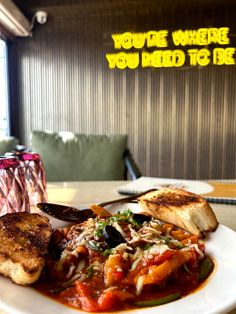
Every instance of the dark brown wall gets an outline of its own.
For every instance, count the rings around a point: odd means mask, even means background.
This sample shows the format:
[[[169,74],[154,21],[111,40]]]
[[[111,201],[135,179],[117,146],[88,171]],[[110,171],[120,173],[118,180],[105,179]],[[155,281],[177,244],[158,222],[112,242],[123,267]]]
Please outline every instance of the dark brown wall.
[[[15,135],[20,136],[23,143],[29,144],[29,136],[32,129],[67,130],[82,133],[127,133],[129,137],[129,146],[144,175],[151,176],[204,179],[209,178],[236,178],[235,155],[235,132],[236,66],[220,66],[171,68],[159,69],[152,68],[129,70],[109,70],[105,56],[105,53],[114,51],[111,33],[130,31],[136,32],[163,29],[193,28],[229,26],[234,33],[231,37],[231,46],[236,47],[235,37],[236,29],[235,23],[236,13],[233,2],[215,1],[187,1],[114,1],[47,1],[15,1],[29,18],[38,7],[49,11],[49,21],[44,25],[35,25],[32,38],[17,39],[10,47],[12,91],[13,119],[12,128]]]

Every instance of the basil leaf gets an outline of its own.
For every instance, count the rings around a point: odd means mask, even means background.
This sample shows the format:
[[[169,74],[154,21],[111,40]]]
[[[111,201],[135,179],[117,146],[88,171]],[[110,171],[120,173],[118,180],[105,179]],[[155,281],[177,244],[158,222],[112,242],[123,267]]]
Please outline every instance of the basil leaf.
[[[214,263],[213,262],[209,257],[205,257],[202,261],[201,266],[200,264],[199,280],[201,281],[206,279],[212,271],[214,267]]]
[[[171,302],[176,300],[180,298],[182,293],[178,292],[177,293],[171,294],[164,297],[163,297],[153,300],[139,301],[134,304],[138,306],[141,307],[156,306]]]

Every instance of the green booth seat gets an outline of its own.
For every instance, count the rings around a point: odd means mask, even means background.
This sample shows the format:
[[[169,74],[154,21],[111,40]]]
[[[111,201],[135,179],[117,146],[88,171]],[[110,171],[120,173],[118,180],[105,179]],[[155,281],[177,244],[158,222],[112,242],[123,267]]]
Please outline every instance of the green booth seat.
[[[38,131],[31,132],[31,149],[35,152],[39,153],[43,162],[46,174],[47,181],[91,181],[114,180],[135,179],[141,175],[138,167],[134,161],[127,147],[127,135],[120,134],[112,135],[96,135],[78,134],[71,132],[60,132]]]
[[[18,138],[11,136],[3,136],[5,137],[0,137],[0,155],[4,155],[5,153],[10,152],[16,149],[16,147],[19,143],[19,142]]]

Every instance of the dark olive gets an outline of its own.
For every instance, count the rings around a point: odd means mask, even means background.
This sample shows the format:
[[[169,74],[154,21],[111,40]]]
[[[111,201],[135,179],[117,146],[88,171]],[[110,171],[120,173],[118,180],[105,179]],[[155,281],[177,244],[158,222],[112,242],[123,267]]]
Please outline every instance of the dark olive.
[[[64,239],[64,236],[62,232],[58,230],[56,230],[52,233],[49,245],[49,247],[48,251],[51,256],[54,260],[59,260],[62,252],[65,248],[67,243],[66,239]]]
[[[143,224],[145,222],[149,222],[151,220],[151,216],[146,215],[144,214],[134,213],[133,215],[133,219],[140,224]]]
[[[63,244],[63,242],[58,245],[59,246],[54,245],[53,247],[53,245],[49,245],[49,251],[53,259],[57,261],[58,260],[60,259],[61,255],[61,254],[65,248],[66,242],[65,240]]]
[[[113,226],[107,225],[103,230],[103,234],[105,241],[109,246],[109,247],[113,248],[122,243],[124,243],[126,242],[124,238],[120,232],[115,228]]]

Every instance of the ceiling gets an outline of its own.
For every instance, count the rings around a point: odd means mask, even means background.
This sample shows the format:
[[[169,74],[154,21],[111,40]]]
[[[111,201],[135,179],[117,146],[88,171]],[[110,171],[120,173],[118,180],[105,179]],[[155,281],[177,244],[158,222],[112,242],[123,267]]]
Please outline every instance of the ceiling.
[[[44,9],[52,16],[78,15],[98,15],[113,14],[117,15],[121,14],[125,14],[129,15],[133,13],[138,14],[154,13],[157,14],[167,14],[174,10],[176,14],[183,12],[190,11],[194,13],[194,10],[204,10],[204,12],[213,12],[220,15],[223,11],[228,10],[232,11],[236,9],[236,0],[156,0],[65,0],[14,0],[13,2],[21,9],[26,16],[31,17],[37,10]]]

